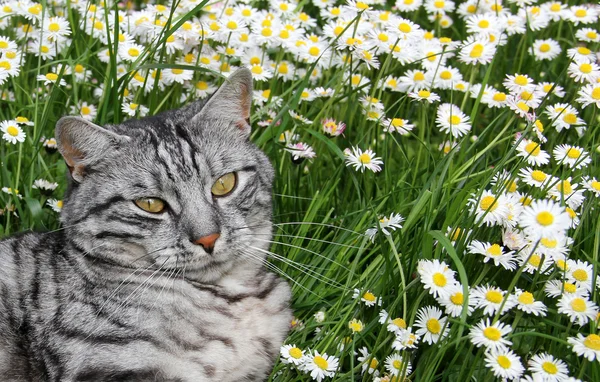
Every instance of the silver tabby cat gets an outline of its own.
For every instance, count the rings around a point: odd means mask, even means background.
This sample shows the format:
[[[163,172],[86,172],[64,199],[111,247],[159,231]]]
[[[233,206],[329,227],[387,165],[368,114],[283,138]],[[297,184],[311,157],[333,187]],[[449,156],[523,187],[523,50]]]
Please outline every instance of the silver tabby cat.
[[[264,254],[272,234],[271,190],[273,170],[266,156],[249,141],[250,127],[248,123],[252,93],[251,73],[243,68],[235,73],[205,104],[198,102],[148,118],[101,127],[72,116],[61,119],[56,126],[56,141],[70,171],[69,186],[61,216],[63,229],[48,233],[25,233],[0,241],[0,381],[262,381],[267,377],[289,328],[291,313],[289,308],[290,290],[286,282],[264,269]]]

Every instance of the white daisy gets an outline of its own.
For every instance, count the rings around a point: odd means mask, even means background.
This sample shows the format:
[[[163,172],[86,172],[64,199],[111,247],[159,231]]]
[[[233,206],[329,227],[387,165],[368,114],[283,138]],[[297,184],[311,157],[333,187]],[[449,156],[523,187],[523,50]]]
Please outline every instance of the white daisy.
[[[591,161],[589,154],[582,148],[577,146],[573,146],[565,144],[561,144],[554,148],[553,153],[555,160],[561,164],[565,164],[569,167],[574,169],[578,169],[586,167]]]
[[[547,353],[535,354],[528,362],[529,369],[532,373],[534,380],[537,378],[544,382],[556,382],[565,381],[568,377],[568,368],[565,362]]]
[[[465,300],[463,286],[457,282],[447,288],[447,293],[443,294],[438,297],[438,301],[445,309],[445,313],[453,317],[459,317],[465,307]],[[470,297],[466,306],[467,310],[467,315],[470,316],[474,309],[474,305],[473,301]]]
[[[600,83],[594,84],[587,84],[580,88],[577,94],[579,97],[575,100],[580,103],[581,103],[583,108],[593,104],[598,108],[600,108]]]
[[[287,364],[293,364],[297,366],[303,363],[304,351],[295,345],[293,344],[291,345],[285,345],[281,346],[280,351],[280,359],[282,363]]]
[[[578,332],[577,337],[568,337],[567,342],[572,345],[573,349],[572,349],[578,356],[583,356],[590,361],[600,360],[600,336],[596,334],[591,334],[584,337],[584,335]]]
[[[385,367],[388,372],[392,375],[397,376],[399,375],[404,376],[410,375],[412,371],[412,367],[409,361],[404,359],[399,353],[394,353],[387,357],[385,361]]]
[[[470,118],[463,113],[458,106],[449,103],[445,103],[438,106],[436,122],[442,133],[449,133],[456,138],[460,138],[471,130],[471,126],[469,122]]]
[[[517,151],[517,156],[523,157],[529,165],[536,166],[544,165],[549,163],[550,156],[546,151],[541,149],[541,144],[532,140],[522,139],[518,144],[516,151]]]
[[[470,253],[480,254],[484,256],[483,262],[486,263],[491,259],[496,267],[500,265],[507,270],[514,270],[516,267],[516,261],[513,255],[515,251],[504,252],[503,247],[497,244],[491,244],[487,242],[481,242],[477,240],[474,240],[466,247]]]
[[[527,291],[522,290],[518,288],[515,288],[515,296],[517,304],[517,309],[532,314],[536,316],[546,316],[547,307],[540,301],[536,301],[532,293]]]
[[[436,298],[441,295],[448,295],[448,288],[456,283],[455,276],[455,272],[451,269],[448,266],[445,262],[441,262],[437,259],[431,260],[419,260],[417,268],[421,281],[424,285],[425,289]]]
[[[325,353],[321,355],[318,351],[314,351],[314,354],[309,354],[305,355],[304,360],[300,367],[305,373],[310,374],[311,377],[318,382],[321,382],[326,377],[333,377],[338,367],[339,359],[333,356],[329,356]]]
[[[470,212],[475,215],[475,221],[482,225],[484,224],[488,226],[500,225],[505,218],[507,217],[508,211],[505,201],[504,195],[496,195],[488,190],[484,190],[480,197],[475,194],[472,195],[468,202],[470,206]]]
[[[56,212],[60,212],[62,210],[63,206],[63,202],[62,200],[52,199],[48,199],[46,202],[46,203],[50,208]]]
[[[569,217],[564,208],[557,203],[550,200],[536,200],[524,208],[521,216],[520,225],[531,238],[553,238],[562,234],[569,228],[570,222]]]
[[[371,354],[369,352],[367,348],[363,346],[359,350],[360,355],[357,359],[361,365],[361,374],[367,373],[376,377],[379,375],[379,371],[377,369],[379,365],[379,361]]]
[[[478,286],[472,289],[471,297],[473,300],[475,308],[482,308],[485,315],[492,316],[502,307],[500,314],[503,314],[512,309],[517,303],[515,300],[513,295],[508,294],[500,288],[487,285],[482,286]]]
[[[574,295],[563,295],[559,300],[557,304],[558,312],[565,314],[569,317],[570,321],[581,326],[587,324],[590,320],[594,321],[598,314],[598,308],[596,304],[585,297]]]
[[[492,349],[497,350],[506,349],[512,345],[512,342],[505,338],[512,331],[512,327],[510,325],[506,325],[498,321],[492,324],[489,318],[486,319],[479,322],[476,326],[472,327],[469,333],[469,337],[471,341],[476,347],[480,347],[484,346],[487,350]]]
[[[15,120],[8,120],[0,122],[0,131],[3,133],[2,138],[8,142],[12,144],[16,144],[18,142],[23,143],[26,137],[26,133],[23,130]]]
[[[497,350],[493,349],[488,351],[485,356],[486,366],[491,369],[496,377],[511,380],[517,379],[524,373],[525,369],[522,364],[520,359],[512,350],[504,349],[499,349]]]
[[[354,167],[355,170],[359,170],[363,173],[366,168],[374,172],[378,172],[381,171],[381,166],[383,162],[372,150],[368,149],[363,152],[360,148],[356,147],[352,147],[351,152],[349,148],[344,151],[346,155],[346,165]]]
[[[449,333],[450,329],[446,317],[442,317],[442,311],[438,308],[434,306],[427,306],[419,309],[416,321],[415,326],[419,328],[416,332],[417,336],[422,337],[423,341],[429,344],[433,344],[446,337]]]

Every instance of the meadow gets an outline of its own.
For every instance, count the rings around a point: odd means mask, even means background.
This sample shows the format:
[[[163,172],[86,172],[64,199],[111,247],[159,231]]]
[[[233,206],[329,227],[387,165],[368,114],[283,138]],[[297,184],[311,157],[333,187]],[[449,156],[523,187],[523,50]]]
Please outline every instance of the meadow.
[[[59,0],[37,2],[0,0],[0,232],[3,237],[25,230],[58,230],[62,195],[66,188],[66,168],[53,139],[55,122],[63,115],[77,115],[101,125],[151,115],[209,96],[237,67],[249,67],[255,80],[251,139],[270,156],[277,173],[274,189],[274,238],[265,266],[287,278],[293,289],[294,321],[269,380],[276,381],[554,381],[600,381],[600,318],[598,306],[600,231],[600,66],[600,6],[592,4],[541,0],[451,0],[345,1],[324,0],[131,2]]]

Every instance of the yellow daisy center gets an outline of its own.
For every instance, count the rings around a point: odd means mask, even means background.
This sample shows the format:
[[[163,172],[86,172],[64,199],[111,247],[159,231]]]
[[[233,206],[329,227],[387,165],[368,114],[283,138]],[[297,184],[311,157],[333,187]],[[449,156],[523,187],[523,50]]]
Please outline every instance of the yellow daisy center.
[[[328,366],[328,364],[327,360],[320,356],[315,356],[313,360],[313,361],[319,368],[323,370],[327,370]]]
[[[139,105],[135,103],[131,103],[129,106],[129,107],[131,110],[135,110],[137,109]]]
[[[590,39],[595,40],[598,36],[598,34],[594,31],[589,31],[586,33],[586,37]]]
[[[459,116],[453,115],[450,118],[449,116],[448,122],[453,125],[459,124],[461,122],[461,118]]]
[[[435,318],[430,318],[432,319],[427,320],[426,325],[428,331],[434,334],[438,334],[441,330],[441,326],[439,320]]]
[[[357,2],[356,5],[357,8],[363,10],[368,9],[369,7],[366,3],[362,2]]]
[[[530,108],[529,107],[525,102],[521,101],[519,101],[516,106],[521,110],[525,112],[528,112]]]
[[[584,312],[586,309],[587,308],[585,300],[581,299],[583,298],[576,297],[578,298],[574,298],[571,302],[571,308],[576,312]]]
[[[555,248],[557,245],[557,240],[553,239],[546,238],[542,238],[540,241],[540,243],[544,246],[548,248]]]
[[[398,27],[399,30],[404,33],[408,33],[411,32],[412,28],[411,27],[408,23],[403,23],[405,22],[401,23],[400,23]]]
[[[529,154],[533,156],[537,156],[539,155],[541,151],[540,146],[537,142],[529,142],[525,147],[525,151],[529,153]]]
[[[582,63],[579,68],[581,72],[587,74],[591,72],[592,70],[592,65],[588,63]]]
[[[318,47],[314,46],[312,46],[308,51],[311,56],[318,56],[320,53],[320,49]]]
[[[418,92],[418,96],[422,98],[427,98],[432,94],[429,91],[425,90],[421,90]]]
[[[420,72],[416,72],[413,77],[414,81],[423,81],[425,78],[424,73],[419,71]]]
[[[399,118],[393,118],[391,122],[394,127],[403,127],[404,125],[405,124],[403,119]],[[600,186],[600,183],[599,184]]]
[[[557,374],[558,370],[557,366],[554,363],[547,361],[542,364],[542,369],[547,373],[552,375]]]
[[[455,305],[462,305],[464,300],[464,298],[463,293],[459,292],[456,293],[450,296],[450,301]]]
[[[533,296],[532,293],[525,291],[526,292],[522,292],[520,296],[518,297],[518,301],[522,304],[527,305],[531,305],[535,301]]]
[[[359,162],[362,164],[367,164],[371,163],[371,157],[366,153],[362,153],[358,158]]]
[[[8,134],[14,137],[18,136],[19,135],[19,131],[17,127],[13,125],[9,125],[6,131],[7,131]]]
[[[495,290],[491,290],[485,293],[487,294],[485,295],[486,299],[487,300],[498,305],[503,299],[502,293],[499,292]]]
[[[571,208],[570,207],[566,207],[565,209],[571,219],[575,219],[577,216],[576,212]]]
[[[600,182],[595,180],[593,180],[590,185],[594,190],[599,191],[600,191]]]
[[[544,43],[540,45],[539,50],[544,53],[548,52],[551,48],[549,44],[545,43]]]
[[[452,78],[452,73],[450,71],[446,70],[445,70],[440,73],[440,78],[444,80],[448,80]]]
[[[576,286],[574,284],[565,282],[564,284],[564,288],[565,292],[571,293],[575,293],[577,290]]]
[[[447,284],[447,280],[445,276],[441,273],[438,272],[433,275],[432,280],[435,285],[439,287],[443,287]]]
[[[574,14],[576,17],[581,18],[585,17],[587,15],[587,11],[584,9],[579,9],[575,11]]]
[[[571,125],[577,123],[577,117],[575,114],[571,113],[566,113],[563,118],[563,121]]]
[[[541,261],[541,257],[537,254],[532,254],[528,262],[531,265],[536,268],[538,268],[540,265]]]
[[[62,200],[58,200],[56,203],[56,207],[60,209],[62,209],[63,205],[63,201]]]
[[[373,293],[369,292],[365,292],[362,297],[365,300],[370,302],[374,302],[376,301],[376,297]],[[365,155],[364,153],[363,155]]]
[[[578,281],[582,282],[588,280],[588,273],[583,269],[576,269],[572,274],[574,278]]]
[[[562,194],[567,195],[571,194],[573,190],[572,189],[571,183],[567,180],[559,182],[556,186],[557,190],[562,193]]]
[[[369,368],[374,369],[376,369],[378,367],[379,363],[377,359],[374,358],[370,361]]]
[[[208,84],[206,82],[202,81],[198,81],[195,86],[196,86],[197,89],[202,90],[207,90],[208,88]]]
[[[48,29],[52,32],[56,32],[60,31],[60,25],[58,23],[54,22],[53,22],[49,24]]]
[[[583,345],[590,349],[597,351],[600,351],[600,336],[596,334],[591,334],[587,336],[583,342]]]
[[[392,364],[395,369],[400,370],[402,366],[402,362],[399,360],[394,360]]]
[[[491,212],[495,210],[498,206],[498,203],[494,203],[496,202],[496,198],[493,196],[486,196],[481,199],[480,203],[480,207],[482,210]]]
[[[473,58],[477,58],[481,57],[483,53],[484,47],[483,45],[478,43],[473,46],[470,53],[470,57]]]
[[[406,329],[407,328],[407,324],[406,324],[405,320],[399,317],[392,320],[392,322],[393,324],[398,327],[402,329]]]
[[[517,75],[514,80],[515,83],[520,86],[524,86],[528,84],[528,78],[522,75]]]
[[[56,81],[58,79],[58,75],[54,73],[49,73],[45,75],[46,79],[47,79],[51,81]]]
[[[483,335],[488,339],[493,341],[497,341],[501,339],[501,331],[494,327],[488,327],[483,330]]]
[[[83,106],[81,109],[81,113],[85,115],[86,115],[90,114],[90,110],[91,111],[89,107],[87,106]]]
[[[594,87],[591,93],[591,97],[596,100],[600,100],[600,87]]]
[[[558,268],[564,271],[568,270],[568,266],[567,262],[561,259],[560,259],[555,262],[557,263],[555,263]]]
[[[506,99],[506,94],[502,92],[497,92],[499,93],[494,94],[494,96],[492,97],[494,101],[500,102],[504,102]]]
[[[575,148],[569,148],[567,152],[567,156],[570,158],[575,159],[579,158],[581,154],[580,150],[579,150]]]
[[[140,53],[138,49],[136,48],[129,48],[128,50],[128,54],[133,57],[135,57],[139,56]]]
[[[497,358],[497,361],[498,365],[505,369],[509,369],[511,366],[511,362],[509,358],[503,355],[499,355]]]
[[[496,244],[494,244],[490,246],[486,252],[491,255],[494,256],[499,256],[503,253],[502,252],[500,245]]]

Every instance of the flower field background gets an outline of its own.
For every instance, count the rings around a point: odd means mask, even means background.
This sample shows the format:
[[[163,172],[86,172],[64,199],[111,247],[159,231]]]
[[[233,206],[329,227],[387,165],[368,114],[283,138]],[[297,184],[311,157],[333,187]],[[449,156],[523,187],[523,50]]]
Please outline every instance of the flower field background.
[[[252,140],[270,156],[277,172],[274,192],[275,234],[267,266],[288,279],[293,288],[295,320],[270,379],[276,381],[465,381],[469,380],[600,381],[600,348],[598,299],[600,230],[600,127],[599,6],[595,5],[528,0],[430,1],[209,1],[191,0],[158,3],[65,1],[41,2],[0,0],[0,109],[1,159],[0,228],[5,236],[24,230],[57,230],[66,170],[53,138],[55,122],[63,115],[79,115],[100,125],[158,113],[209,96],[237,67],[249,67],[255,80]]]

